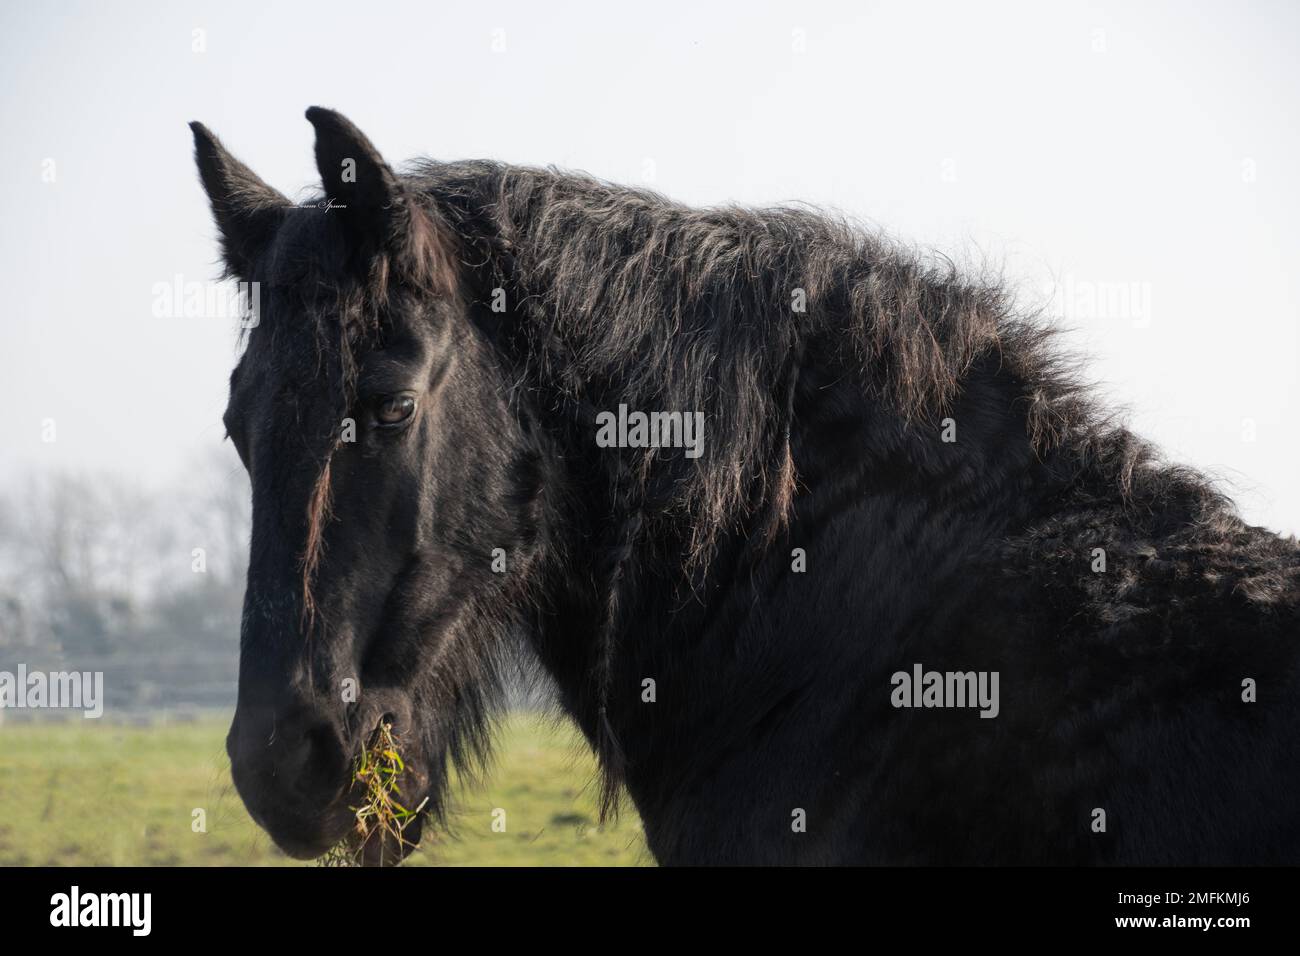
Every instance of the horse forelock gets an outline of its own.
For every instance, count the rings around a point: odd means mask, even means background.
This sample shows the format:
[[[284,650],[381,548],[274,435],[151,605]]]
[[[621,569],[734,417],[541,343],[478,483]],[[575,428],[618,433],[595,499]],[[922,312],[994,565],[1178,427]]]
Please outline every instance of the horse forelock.
[[[273,284],[295,289],[300,303],[294,315],[276,321],[306,321],[310,331],[310,354],[302,358],[312,377],[329,381],[335,426],[320,461],[306,509],[306,537],[299,557],[303,621],[309,633],[318,611],[312,585],[323,557],[326,528],[332,516],[331,462],[341,443],[343,423],[355,401],[357,377],[364,353],[381,342],[385,324],[393,320],[403,291],[417,297],[455,297],[461,294],[453,249],[446,232],[430,209],[411,201],[408,216],[399,234],[372,246],[354,250],[339,231],[321,227],[321,217],[329,215],[310,202],[282,228],[263,268]]]

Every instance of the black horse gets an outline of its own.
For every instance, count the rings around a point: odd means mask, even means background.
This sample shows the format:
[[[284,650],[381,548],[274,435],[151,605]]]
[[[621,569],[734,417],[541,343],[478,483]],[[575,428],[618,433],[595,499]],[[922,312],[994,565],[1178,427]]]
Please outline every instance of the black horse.
[[[423,163],[398,176],[344,116],[312,108],[321,201],[295,206],[231,156],[205,127],[193,123],[198,166],[218,224],[229,274],[259,285],[260,315],[232,377],[225,423],[253,482],[253,534],[242,630],[238,708],[227,740],[236,785],[254,818],[293,856],[316,856],[349,832],[352,762],[382,720],[392,721],[408,757],[404,793],[425,819],[444,816],[449,769],[481,760],[516,641],[543,666],[599,757],[607,809],[627,790],[660,863],[1300,863],[1299,546],[1244,522],[1201,475],[1165,463],[1087,397],[1039,324],[1018,315],[997,282],[968,278],[827,215],[801,208],[700,210],[579,175],[485,162]]]

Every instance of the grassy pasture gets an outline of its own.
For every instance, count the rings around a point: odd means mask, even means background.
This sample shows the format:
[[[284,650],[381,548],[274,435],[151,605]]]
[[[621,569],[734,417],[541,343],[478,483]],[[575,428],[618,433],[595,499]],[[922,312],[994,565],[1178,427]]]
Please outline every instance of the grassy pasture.
[[[242,866],[304,865],[283,856],[249,818],[231,784],[223,740],[229,721],[209,716],[195,722],[136,727],[79,719],[65,723],[6,723],[0,726],[0,866],[45,865]],[[430,832],[406,865],[526,866],[531,865],[650,865],[636,812],[626,806],[618,821],[601,829],[596,823],[593,757],[576,731],[566,724],[530,715],[513,715],[501,725],[495,765],[485,781],[457,783],[451,835]],[[193,832],[194,809],[206,812],[206,832]],[[493,832],[493,810],[505,810],[505,832]]]

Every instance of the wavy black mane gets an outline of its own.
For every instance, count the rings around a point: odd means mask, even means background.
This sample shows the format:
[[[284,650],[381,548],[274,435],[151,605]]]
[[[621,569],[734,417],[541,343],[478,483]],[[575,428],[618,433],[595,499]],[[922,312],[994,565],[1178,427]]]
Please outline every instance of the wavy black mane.
[[[453,230],[480,295],[499,287],[514,297],[513,345],[531,381],[577,417],[624,402],[632,407],[703,410],[710,427],[707,466],[656,470],[652,449],[640,464],[633,497],[646,494],[695,528],[690,557],[698,560],[724,529],[741,527],[754,510],[770,510],[769,529],[784,519],[798,478],[789,443],[794,390],[811,342],[829,343],[838,365],[860,368],[865,389],[909,422],[932,424],[944,417],[972,364],[991,355],[1016,381],[1027,433],[1039,454],[1071,459],[1076,479],[1100,497],[1112,493],[1136,505],[1154,498],[1181,497],[1196,518],[1233,519],[1233,505],[1196,471],[1162,463],[1156,449],[1125,430],[1077,377],[1077,363],[1058,348],[1052,328],[1016,311],[1014,298],[998,278],[969,278],[946,256],[924,256],[835,215],[806,207],[691,209],[652,192],[610,184],[585,175],[476,161],[417,165],[412,182]],[[795,289],[804,293],[804,312],[793,309]]]

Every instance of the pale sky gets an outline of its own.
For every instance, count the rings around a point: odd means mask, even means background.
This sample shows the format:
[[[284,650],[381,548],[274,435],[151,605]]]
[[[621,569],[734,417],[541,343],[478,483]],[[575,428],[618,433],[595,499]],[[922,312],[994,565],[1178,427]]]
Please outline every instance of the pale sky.
[[[158,483],[182,472],[204,446],[217,441],[236,335],[229,320],[153,316],[157,283],[210,281],[217,273],[214,229],[193,167],[188,120],[201,119],[266,180],[292,196],[315,184],[307,105],[336,107],[358,124],[393,164],[420,155],[559,165],[654,188],[690,204],[808,202],[836,208],[926,248],[1003,264],[1009,279],[1031,293],[1052,285],[1105,396],[1131,410],[1130,423],[1174,457],[1225,479],[1248,520],[1300,533],[1300,181],[1300,8],[1294,3],[655,3],[372,3],[48,3],[6,6],[0,16],[1,276],[12,300],[0,320],[0,482],[57,468],[108,470]],[[42,442],[44,420],[54,419],[56,440]]]

